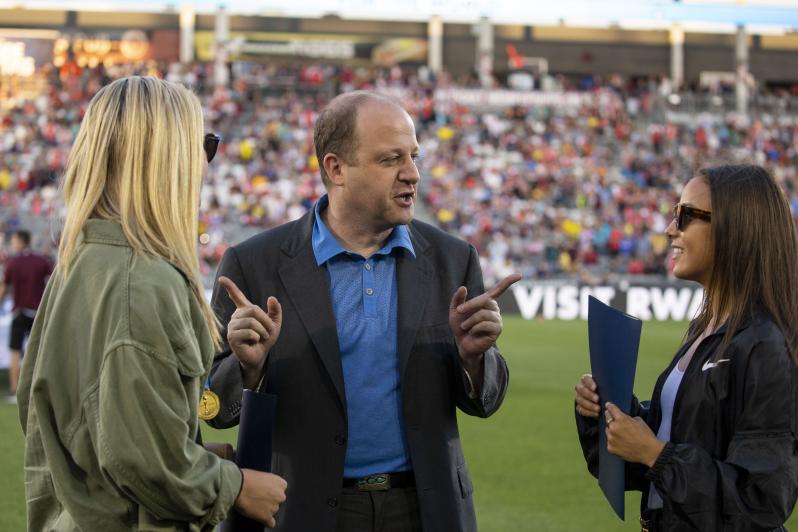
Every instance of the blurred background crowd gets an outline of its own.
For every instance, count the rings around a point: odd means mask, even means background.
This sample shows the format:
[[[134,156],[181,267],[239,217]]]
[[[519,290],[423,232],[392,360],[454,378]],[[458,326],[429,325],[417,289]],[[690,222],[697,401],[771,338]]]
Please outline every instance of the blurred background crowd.
[[[606,282],[631,275],[667,276],[669,244],[664,232],[681,189],[697,167],[709,162],[747,160],[769,168],[798,212],[796,177],[798,130],[791,113],[791,92],[754,94],[762,104],[746,116],[727,111],[723,104],[726,88],[720,85],[709,91],[689,90],[673,93],[666,78],[576,77],[547,76],[541,84],[549,93],[575,96],[567,103],[496,107],[465,104],[443,96],[447,91],[477,86],[476,78],[432,74],[427,68],[368,68],[306,64],[293,66],[232,64],[227,86],[213,85],[211,65],[139,63],[105,67],[44,66],[48,89],[33,98],[11,98],[0,109],[0,235],[24,226],[34,231],[33,248],[54,256],[62,208],[57,187],[84,112],[93,94],[110,80],[135,73],[157,75],[192,86],[203,103],[208,129],[224,137],[218,155],[209,167],[203,192],[199,231],[202,269],[209,284],[225,248],[260,230],[300,217],[324,193],[313,148],[312,131],[318,112],[333,95],[349,89],[380,89],[400,97],[414,118],[421,147],[418,216],[472,243],[480,253],[487,284],[511,271],[519,271],[528,279],[578,279],[587,283]]]

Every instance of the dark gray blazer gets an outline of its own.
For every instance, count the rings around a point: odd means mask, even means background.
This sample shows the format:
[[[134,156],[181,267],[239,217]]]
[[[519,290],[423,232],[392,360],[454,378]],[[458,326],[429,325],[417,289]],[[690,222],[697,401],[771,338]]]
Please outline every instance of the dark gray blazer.
[[[341,494],[347,432],[346,395],[326,267],[317,267],[311,244],[313,210],[302,218],[259,234],[227,251],[217,273],[231,278],[250,300],[264,307],[268,296],[276,296],[283,308],[283,324],[279,339],[269,354],[263,391],[278,395],[273,451],[273,472],[288,480],[287,499],[277,515],[277,530],[283,532],[335,532],[338,502]],[[463,457],[456,417],[456,406],[469,415],[487,417],[498,409],[508,386],[508,368],[495,346],[485,353],[484,383],[479,397],[473,401],[467,396],[456,346],[448,324],[448,306],[457,287],[467,285],[469,299],[485,291],[477,254],[472,246],[427,224],[415,220],[408,226],[416,257],[403,250],[398,252],[396,267],[398,295],[398,351],[400,359],[402,405],[407,441],[416,479],[423,529],[427,532],[471,532],[477,530],[472,497],[472,482]],[[211,387],[221,398],[222,410],[211,424],[221,429],[237,424],[243,383],[238,363],[228,348],[216,357]],[[223,288],[215,286],[212,304],[225,329],[235,307]]]

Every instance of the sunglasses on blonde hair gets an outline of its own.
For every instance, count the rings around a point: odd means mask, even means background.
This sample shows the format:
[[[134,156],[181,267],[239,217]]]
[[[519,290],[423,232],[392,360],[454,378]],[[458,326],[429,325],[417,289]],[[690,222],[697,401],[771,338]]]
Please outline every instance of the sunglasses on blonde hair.
[[[222,137],[217,134],[213,133],[208,133],[204,135],[203,147],[206,154],[207,162],[210,163],[215,156],[220,142]]]
[[[711,222],[711,212],[682,204],[676,204],[673,208],[672,212],[676,223],[676,229],[683,232],[692,220],[699,219],[707,222]]]

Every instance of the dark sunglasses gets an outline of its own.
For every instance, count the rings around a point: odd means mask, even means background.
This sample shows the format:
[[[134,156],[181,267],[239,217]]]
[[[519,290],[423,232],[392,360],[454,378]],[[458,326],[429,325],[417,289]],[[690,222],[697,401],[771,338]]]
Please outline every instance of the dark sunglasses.
[[[203,147],[206,154],[207,160],[210,163],[216,154],[219,144],[221,140],[221,136],[213,133],[208,133],[204,135]]]
[[[680,231],[684,231],[691,221],[695,219],[703,220],[707,222],[711,222],[711,212],[680,204],[678,204],[673,207],[673,214],[676,225],[676,229]]]

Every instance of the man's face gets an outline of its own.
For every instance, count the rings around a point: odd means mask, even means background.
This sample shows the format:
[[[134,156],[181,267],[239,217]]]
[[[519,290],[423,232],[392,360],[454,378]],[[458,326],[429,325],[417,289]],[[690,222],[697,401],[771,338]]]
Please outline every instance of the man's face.
[[[11,248],[14,253],[19,253],[25,249],[25,245],[21,238],[20,238],[16,234],[12,235],[10,242]]]
[[[339,196],[343,199],[346,208],[364,229],[380,231],[408,223],[413,219],[417,188],[420,177],[416,164],[419,148],[412,120],[404,110],[388,103],[371,101],[358,109],[356,132],[358,144],[352,166],[343,162],[341,170],[343,187]]]

